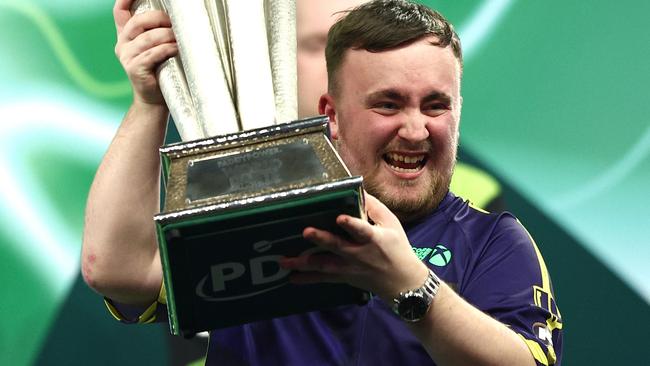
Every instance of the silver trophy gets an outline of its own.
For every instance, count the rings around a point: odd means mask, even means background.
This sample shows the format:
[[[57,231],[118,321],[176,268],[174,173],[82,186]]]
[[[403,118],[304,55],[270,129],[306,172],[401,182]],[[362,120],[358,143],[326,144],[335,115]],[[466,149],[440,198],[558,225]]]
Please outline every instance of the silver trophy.
[[[208,0],[204,1],[188,0],[136,0],[132,7],[134,13],[150,10],[163,10],[169,14],[179,49],[179,55],[163,63],[157,71],[162,91],[182,140],[186,141],[215,136],[292,121],[297,118],[295,11],[295,0]]]
[[[165,208],[154,218],[158,235],[172,333],[187,335],[207,330],[341,305],[364,303],[370,297],[367,292],[343,284],[293,285],[288,282],[289,272],[279,267],[278,260],[282,257],[318,252],[317,248],[302,238],[302,231],[307,225],[343,234],[334,221],[342,213],[364,218],[362,179],[351,175],[330,142],[327,117],[319,117],[297,120],[295,0],[135,0],[133,12],[160,9],[169,13],[179,48],[179,56],[166,61],[158,69],[159,84],[183,142],[161,148],[165,194]]]

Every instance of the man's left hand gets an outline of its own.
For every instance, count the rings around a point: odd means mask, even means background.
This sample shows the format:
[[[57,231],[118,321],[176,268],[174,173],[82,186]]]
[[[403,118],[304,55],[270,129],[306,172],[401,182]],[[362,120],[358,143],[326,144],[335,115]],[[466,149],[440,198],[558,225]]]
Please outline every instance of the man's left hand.
[[[373,221],[374,225],[364,220],[346,215],[337,216],[336,222],[349,236],[345,238],[330,232],[311,227],[304,228],[303,237],[314,243],[325,251],[289,258],[284,258],[280,263],[283,268],[293,270],[291,277],[292,283],[305,284],[322,282],[345,283],[370,291],[387,301],[395,297],[401,292],[417,288],[423,284],[428,274],[426,266],[417,258],[397,217],[382,203],[366,192],[366,207],[368,216]]]

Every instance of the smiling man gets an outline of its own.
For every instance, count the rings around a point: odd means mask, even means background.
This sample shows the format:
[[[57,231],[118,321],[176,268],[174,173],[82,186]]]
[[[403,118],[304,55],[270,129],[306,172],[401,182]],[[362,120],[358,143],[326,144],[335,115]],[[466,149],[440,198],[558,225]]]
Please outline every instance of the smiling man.
[[[408,46],[395,46],[379,53],[352,49],[340,56],[334,47],[329,47],[330,76],[330,92],[321,99],[320,110],[330,117],[333,138],[342,157],[353,172],[363,176],[365,189],[383,202],[404,222],[427,213],[437,205],[448,190],[455,160],[461,107],[460,86],[460,65],[451,48],[431,47],[439,40],[432,36],[408,42]],[[356,41],[361,45],[363,40],[349,40],[352,48]],[[391,39],[381,40],[390,45]]]
[[[548,273],[537,247],[521,224],[509,214],[490,214],[473,208],[448,192],[456,157],[462,101],[460,89],[462,54],[458,36],[442,16],[423,6],[400,0],[371,2],[357,8],[333,26],[329,33],[327,49],[328,93],[320,98],[319,111],[329,117],[333,139],[341,156],[353,173],[363,175],[367,198],[367,214],[374,224],[342,214],[336,221],[349,235],[348,239],[314,228],[306,228],[303,235],[329,253],[284,259],[283,266],[295,271],[292,278],[296,283],[343,282],[372,291],[382,300],[373,299],[367,309],[357,311],[356,315],[367,320],[352,322],[365,330],[362,343],[391,345],[390,351],[365,349],[359,356],[366,364],[399,363],[453,365],[507,365],[560,364],[562,322],[554,301]]]
[[[330,118],[331,134],[341,156],[353,173],[363,175],[369,222],[341,214],[335,221],[349,236],[345,238],[309,226],[302,234],[326,252],[281,260],[282,267],[291,270],[294,283],[344,282],[377,294],[364,306],[354,305],[252,323],[211,332],[207,363],[231,365],[429,365],[548,365],[561,363],[562,324],[544,261],[531,237],[511,214],[487,214],[448,192],[455,161],[462,101],[460,94],[462,59],[460,43],[450,24],[439,14],[423,6],[401,0],[371,1],[346,14],[329,32],[326,49],[329,91],[319,99],[319,110]],[[155,82],[155,65],[177,52],[168,18],[159,13],[130,16],[126,0],[116,2],[117,50],[134,85],[134,102],[99,169],[89,195],[84,235],[83,272],[86,282],[115,303],[135,305],[138,311],[147,308],[144,313],[120,314],[127,321],[145,323],[158,320],[165,311],[160,293],[162,278],[160,260],[150,216],[158,209],[157,193],[160,164],[156,152],[163,139],[167,110]]]

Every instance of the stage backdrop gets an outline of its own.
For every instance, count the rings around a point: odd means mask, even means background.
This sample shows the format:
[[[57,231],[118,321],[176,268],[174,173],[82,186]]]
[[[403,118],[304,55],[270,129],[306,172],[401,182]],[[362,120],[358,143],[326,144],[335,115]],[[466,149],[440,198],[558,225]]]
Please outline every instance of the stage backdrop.
[[[589,2],[501,0],[444,1],[425,1],[438,9],[457,25],[465,50],[464,101],[461,143],[465,159],[485,168],[501,181],[507,205],[535,235],[552,274],[557,298],[565,323],[565,364],[648,364],[647,347],[650,319],[650,216],[647,212],[650,196],[650,30],[647,24],[650,2],[644,0],[594,1]],[[116,325],[105,312],[100,297],[88,290],[79,278],[79,258],[85,199],[95,170],[131,99],[129,84],[113,53],[115,37],[110,0],[0,0],[0,277],[3,283],[0,304],[0,365],[61,364],[166,364],[165,325],[130,327]]]

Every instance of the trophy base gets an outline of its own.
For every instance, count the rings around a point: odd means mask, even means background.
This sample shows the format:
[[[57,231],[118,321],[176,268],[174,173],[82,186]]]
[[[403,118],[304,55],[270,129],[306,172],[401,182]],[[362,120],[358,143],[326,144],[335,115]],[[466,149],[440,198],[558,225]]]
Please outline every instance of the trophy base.
[[[289,281],[290,271],[280,268],[280,258],[308,254],[317,255],[319,249],[302,237],[303,228],[310,226],[342,235],[346,235],[336,224],[336,218],[340,213],[364,219],[362,177],[351,177],[327,138],[327,118],[315,118],[277,126],[270,129],[251,130],[240,134],[201,140],[162,148],[166,196],[165,210],[154,218],[159,242],[171,330],[172,334],[189,336],[199,332],[344,305],[366,303],[371,296],[368,292],[343,284],[292,285]]]
[[[359,217],[359,190],[350,189],[323,194],[308,198],[222,213],[161,226],[159,230],[161,253],[163,260],[171,328],[173,334],[189,335],[203,331],[349,304],[363,304],[369,300],[369,293],[347,285],[335,284],[293,285],[288,280],[289,272],[279,267],[278,260],[284,256],[295,256],[318,249],[302,238],[302,231],[307,225],[344,235],[334,222],[340,213]]]

